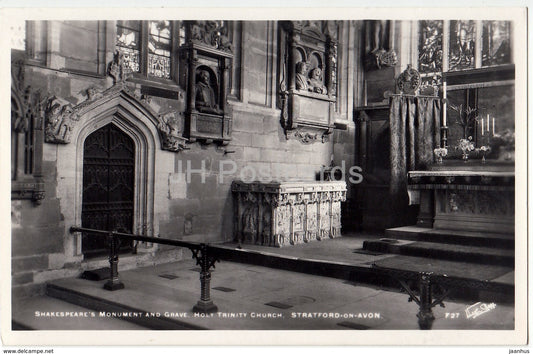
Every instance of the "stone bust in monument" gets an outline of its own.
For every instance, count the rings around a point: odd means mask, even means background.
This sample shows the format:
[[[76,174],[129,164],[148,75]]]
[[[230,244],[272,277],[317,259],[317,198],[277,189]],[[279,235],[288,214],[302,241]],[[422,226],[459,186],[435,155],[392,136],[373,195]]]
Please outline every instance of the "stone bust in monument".
[[[308,90],[316,93],[323,94],[327,94],[327,89],[323,83],[322,72],[322,70],[318,67],[317,67],[312,70],[310,74],[309,85]]]
[[[307,70],[308,70],[307,63],[303,61],[301,61],[296,64],[296,68],[295,81],[296,89],[301,90],[306,90],[308,89],[308,85]]]
[[[198,111],[203,113],[222,114],[224,113],[219,107],[217,103],[217,97],[215,92],[211,84],[210,75],[209,71],[202,69],[197,73],[197,77],[195,91],[195,106]]]

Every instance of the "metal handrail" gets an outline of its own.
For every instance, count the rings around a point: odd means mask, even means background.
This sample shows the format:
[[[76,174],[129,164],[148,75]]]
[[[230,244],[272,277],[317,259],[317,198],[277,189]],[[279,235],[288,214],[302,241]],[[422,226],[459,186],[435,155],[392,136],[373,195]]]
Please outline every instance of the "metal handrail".
[[[162,244],[188,248],[192,252],[192,256],[201,269],[200,273],[201,293],[200,299],[193,308],[193,312],[210,313],[219,311],[217,307],[210,298],[210,292],[211,268],[215,268],[215,263],[220,261],[216,254],[216,249],[204,243],[191,242],[155,237],[126,233],[115,231],[108,231],[73,226],[69,229],[71,233],[82,232],[89,233],[108,238],[110,271],[110,280],[104,284],[104,289],[112,291],[122,289],[125,287],[119,277],[118,268],[120,241],[121,239],[134,240]]]
[[[210,297],[210,291],[211,267],[214,267],[220,256],[224,256],[225,249],[203,243],[191,242],[112,231],[108,231],[72,226],[69,232],[85,232],[107,237],[109,247],[110,279],[103,287],[108,290],[118,290],[124,288],[124,284],[120,280],[118,274],[118,253],[120,246],[120,239],[134,240],[188,248],[192,251],[192,256],[200,266],[201,298],[193,308],[193,312],[209,313],[218,311],[218,307],[213,302]],[[443,286],[450,286],[454,279],[447,276],[426,272],[410,272],[380,267],[373,263],[374,268],[379,274],[389,276],[396,279],[409,296],[408,301],[413,301],[419,306],[418,321],[420,329],[430,329],[435,318],[431,309],[437,305],[444,307],[443,299],[451,292]],[[418,297],[408,282],[415,282],[418,287],[419,293]],[[433,297],[432,293],[435,286],[441,288],[441,294]],[[465,281],[463,278],[458,281]]]
[[[157,237],[147,236],[129,233],[125,233],[116,231],[110,231],[116,236],[122,238],[146,242],[156,243],[175,246],[182,247],[186,247],[190,249],[200,249],[204,243],[182,241],[163,238]],[[71,233],[78,232],[84,232],[96,234],[108,235],[111,232],[109,231],[100,230],[73,226],[69,229]]]

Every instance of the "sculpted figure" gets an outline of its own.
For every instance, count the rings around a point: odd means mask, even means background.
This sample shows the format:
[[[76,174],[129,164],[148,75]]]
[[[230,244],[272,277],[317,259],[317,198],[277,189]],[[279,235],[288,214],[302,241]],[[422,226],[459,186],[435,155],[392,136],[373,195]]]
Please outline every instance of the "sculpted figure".
[[[322,71],[321,69],[317,67],[312,70],[310,74],[309,86],[308,90],[314,92],[322,94],[327,94],[327,88],[323,85]]]
[[[218,106],[215,92],[211,85],[210,78],[210,73],[206,70],[200,70],[197,75],[197,81],[195,91],[195,105],[196,109],[200,112],[218,114],[222,114],[223,112]]]
[[[102,93],[97,91],[94,87],[91,87],[86,90],[87,96],[87,100],[90,101],[101,98],[103,97]]]
[[[307,90],[308,86],[308,82],[307,73],[308,67],[306,62],[302,61],[301,61],[296,64],[296,73],[295,77],[296,81],[296,89],[301,90]]]
[[[45,137],[47,142],[69,143],[70,138],[70,134],[72,127],[72,118],[73,110],[70,104],[66,104],[62,106],[60,101],[54,97],[49,102],[45,111],[46,115]]]

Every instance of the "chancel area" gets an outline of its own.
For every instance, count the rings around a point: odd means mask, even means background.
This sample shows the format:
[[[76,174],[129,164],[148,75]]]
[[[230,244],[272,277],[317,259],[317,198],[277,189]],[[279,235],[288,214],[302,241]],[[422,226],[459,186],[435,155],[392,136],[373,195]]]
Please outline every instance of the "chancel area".
[[[212,329],[216,330],[347,329],[515,329],[515,137],[515,123],[523,118],[515,114],[515,59],[523,43],[516,43],[517,24],[511,19],[356,20],[273,20],[269,21],[177,20],[20,21],[11,23],[11,278],[12,330],[89,329]]]

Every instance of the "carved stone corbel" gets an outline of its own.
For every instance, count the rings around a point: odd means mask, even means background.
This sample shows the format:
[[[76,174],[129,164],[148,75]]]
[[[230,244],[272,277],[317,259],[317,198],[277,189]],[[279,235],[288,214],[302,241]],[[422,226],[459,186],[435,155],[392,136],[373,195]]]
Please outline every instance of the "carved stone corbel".
[[[48,143],[53,143],[66,144],[70,142],[72,128],[79,119],[79,118],[72,104],[55,96],[51,97],[53,98],[48,99],[45,110],[45,141]]]
[[[158,129],[161,139],[162,149],[175,152],[178,152],[188,148],[186,147],[185,143],[187,139],[182,137],[179,133],[180,120],[178,119],[176,112],[170,112],[159,116],[159,120]]]
[[[303,144],[312,144],[318,142],[325,143],[329,141],[329,136],[331,133],[330,129],[323,131],[318,131],[314,129],[311,129],[303,127],[300,127],[295,129],[286,131],[286,136],[287,140],[292,139],[290,138],[299,140]]]

